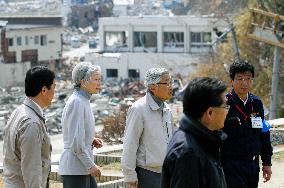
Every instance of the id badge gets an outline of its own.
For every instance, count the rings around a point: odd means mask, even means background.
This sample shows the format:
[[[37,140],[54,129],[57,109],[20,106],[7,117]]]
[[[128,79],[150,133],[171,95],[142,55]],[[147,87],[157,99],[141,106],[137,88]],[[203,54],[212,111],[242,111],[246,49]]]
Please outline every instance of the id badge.
[[[251,117],[252,127],[253,128],[263,128],[262,120],[261,117]]]

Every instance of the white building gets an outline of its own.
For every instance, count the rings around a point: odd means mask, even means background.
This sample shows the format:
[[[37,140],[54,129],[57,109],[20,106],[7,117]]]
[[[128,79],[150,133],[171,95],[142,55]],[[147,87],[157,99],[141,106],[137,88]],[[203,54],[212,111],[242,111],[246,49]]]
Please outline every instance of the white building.
[[[222,29],[225,25],[225,23],[216,19],[216,18],[205,16],[176,16],[172,17],[150,16],[145,17],[120,17],[116,18],[112,17],[104,18],[99,19],[99,30],[101,51],[106,52],[139,52],[148,51],[162,53],[192,53],[196,52],[199,53],[200,51],[207,52],[210,50],[210,45],[215,36],[213,32],[213,27],[218,27]]]
[[[55,17],[44,17],[12,18],[0,18],[8,21],[6,28],[5,33],[1,39],[1,43],[5,45],[5,46],[1,48],[5,50],[2,51],[5,63],[26,62],[28,61],[33,62],[54,62],[60,60],[62,52],[62,43],[61,34],[63,30],[61,22],[61,17],[53,16]]]
[[[199,58],[207,54],[212,50],[211,46],[211,42],[215,40],[216,36],[212,29],[215,27],[222,31],[226,25],[224,22],[208,16],[182,16],[170,17],[149,16],[145,17],[112,17],[99,19],[100,50],[101,54],[88,54],[85,59],[101,66],[104,78],[125,78],[134,77],[143,79],[145,72],[150,68],[156,66],[168,67],[174,74],[181,74],[185,77],[194,70],[195,65],[199,62]]]

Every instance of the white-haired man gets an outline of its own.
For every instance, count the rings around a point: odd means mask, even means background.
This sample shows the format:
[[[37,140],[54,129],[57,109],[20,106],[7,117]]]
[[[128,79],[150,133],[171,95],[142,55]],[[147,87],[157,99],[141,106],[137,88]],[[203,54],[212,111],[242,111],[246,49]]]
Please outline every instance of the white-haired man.
[[[145,78],[145,84],[147,88],[147,92],[145,96],[136,101],[130,108],[127,115],[123,146],[122,163],[121,163],[124,176],[124,181],[131,186],[137,186],[140,188],[159,188],[160,186],[161,169],[166,152],[167,146],[174,130],[173,120],[171,110],[165,101],[172,97],[172,80],[168,70],[164,68],[152,68],[147,71]]]

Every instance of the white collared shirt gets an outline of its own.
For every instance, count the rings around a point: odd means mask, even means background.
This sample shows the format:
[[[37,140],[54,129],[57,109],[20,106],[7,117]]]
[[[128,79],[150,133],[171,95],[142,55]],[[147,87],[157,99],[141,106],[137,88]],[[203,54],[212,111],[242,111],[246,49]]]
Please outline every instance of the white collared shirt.
[[[245,106],[248,100],[248,93],[245,100],[242,100],[240,97],[241,101],[244,103],[244,107]]]

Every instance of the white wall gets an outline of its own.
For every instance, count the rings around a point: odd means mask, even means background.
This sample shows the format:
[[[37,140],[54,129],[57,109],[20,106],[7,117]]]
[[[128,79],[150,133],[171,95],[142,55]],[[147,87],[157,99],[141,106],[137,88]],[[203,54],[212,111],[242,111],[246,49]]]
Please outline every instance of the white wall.
[[[9,47],[9,51],[16,51],[17,61],[17,62],[21,62],[21,51],[26,50],[37,49],[38,51],[38,61],[47,61],[52,60],[59,59],[61,51],[61,34],[64,30],[60,27],[49,27],[45,28],[37,28],[9,30],[6,31],[6,38],[13,38],[14,42],[14,45]],[[47,45],[43,46],[40,45],[40,35],[46,35],[47,37]],[[22,45],[20,46],[17,45],[17,37],[22,37]],[[35,45],[34,41],[35,35],[39,36],[39,44]],[[27,35],[29,39],[29,44],[27,45],[26,46],[25,39]]]
[[[0,87],[4,87],[11,86],[20,85],[24,84],[25,76],[27,70],[31,68],[30,62],[27,62],[23,63],[10,63],[8,64],[0,63],[0,68],[1,72],[0,77]]]
[[[173,75],[178,73],[185,77],[186,77],[194,71],[199,61],[200,56],[189,54],[176,54],[154,53],[106,53],[102,54],[93,53],[87,54],[85,60],[101,66],[103,78],[106,78],[106,69],[118,69],[118,78],[128,78],[128,69],[138,69],[140,73],[140,79],[143,80],[147,70],[153,67],[164,67],[169,69]]]

